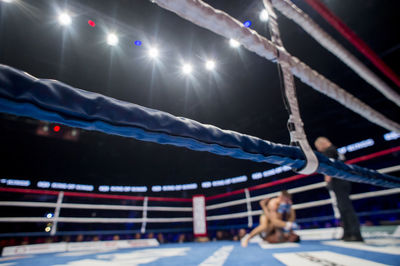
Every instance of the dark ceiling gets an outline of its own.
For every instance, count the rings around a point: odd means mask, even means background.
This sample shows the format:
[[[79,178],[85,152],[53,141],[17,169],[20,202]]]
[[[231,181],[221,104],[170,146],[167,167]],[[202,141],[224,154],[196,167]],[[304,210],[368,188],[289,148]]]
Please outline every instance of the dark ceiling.
[[[237,50],[230,48],[226,39],[192,24],[146,0],[92,0],[80,1],[22,0],[13,4],[0,2],[0,63],[20,69],[38,77],[56,79],[73,86],[184,117],[280,143],[288,144],[289,138],[286,127],[287,115],[282,102],[276,65],[242,48]],[[79,141],[72,142],[54,138],[39,137],[35,134],[38,122],[33,120],[0,115],[1,177],[26,178],[36,180],[63,181],[91,184],[124,185],[182,184],[217,178],[231,177],[267,169],[269,165],[237,160],[179,148],[154,144],[88,131],[81,132]],[[325,4],[361,37],[396,73],[400,73],[400,37],[398,33],[400,0],[324,0]],[[392,119],[399,121],[399,108],[381,95],[307,35],[302,29],[278,13],[278,20],[284,44],[288,51],[371,106]],[[319,135],[327,135],[340,146],[387,132],[296,80],[298,96],[305,128],[311,142]],[[269,38],[265,24],[258,20],[258,13],[262,7],[261,1],[235,0],[205,1],[242,21],[253,20],[252,28]],[[380,73],[353,48],[314,11],[301,0],[295,3],[380,76]],[[57,11],[67,9],[75,15],[71,26],[66,28],[57,24]],[[181,75],[178,70],[183,60],[192,62],[196,71],[191,79]],[[218,63],[217,73],[211,74],[201,69],[202,59],[213,57]],[[161,58],[156,64],[146,57],[146,49],[155,43],[161,49]],[[104,42],[105,33],[116,31],[120,38],[119,46],[111,47]],[[89,18],[98,24],[93,28],[87,24]],[[132,43],[139,39],[144,43],[139,48]],[[382,77],[395,91],[400,92],[390,81]]]

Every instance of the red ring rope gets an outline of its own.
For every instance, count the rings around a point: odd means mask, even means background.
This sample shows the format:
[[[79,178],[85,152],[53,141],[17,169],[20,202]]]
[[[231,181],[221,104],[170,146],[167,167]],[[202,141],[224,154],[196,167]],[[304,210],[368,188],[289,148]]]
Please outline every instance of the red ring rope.
[[[329,10],[323,3],[318,0],[304,0],[318,13],[333,27],[354,46],[365,56],[384,74],[390,79],[400,88],[400,79],[391,68],[386,65],[378,56],[361,38],[357,36],[355,32],[350,29],[343,21]]]
[[[63,196],[85,197],[92,198],[101,198],[127,200],[138,200],[143,201],[145,197],[139,196],[115,195],[110,195],[91,193],[72,192],[66,191]],[[353,164],[355,163],[373,159],[379,157],[399,151],[400,151],[400,146],[396,146],[398,147],[391,148],[356,158],[346,161],[347,164]],[[286,183],[307,177],[313,175],[296,175],[291,177],[290,177],[266,183],[250,187],[247,189],[250,191],[256,190],[273,186]],[[32,189],[10,188],[0,188],[0,192],[10,192],[32,194],[57,195],[59,194],[59,191],[42,190]],[[178,202],[192,202],[192,198],[179,198],[157,197],[148,197],[148,201],[155,201]],[[242,193],[244,193],[244,189],[240,189],[234,191],[206,197],[206,201],[217,199]]]
[[[286,183],[307,177],[312,176],[317,174],[313,174],[311,175],[297,175],[290,177],[270,182],[250,187],[247,189],[250,191],[261,189],[277,185]],[[367,155],[356,158],[346,161],[347,164],[353,164],[359,162],[368,160],[386,155],[392,153],[399,151],[400,151],[400,146],[399,146],[392,148],[381,151]],[[212,200],[216,199],[230,196],[242,193],[244,193],[244,189],[240,189],[233,191],[207,197],[206,196],[206,201]]]

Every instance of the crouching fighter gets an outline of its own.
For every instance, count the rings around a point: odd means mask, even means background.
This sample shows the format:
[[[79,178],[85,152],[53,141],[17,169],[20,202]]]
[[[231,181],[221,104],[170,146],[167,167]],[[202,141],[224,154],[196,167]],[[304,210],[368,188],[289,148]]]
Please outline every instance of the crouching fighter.
[[[292,231],[298,227],[295,221],[296,217],[294,209],[292,207],[292,202],[291,195],[285,190],[283,190],[278,197],[272,198],[267,198],[260,201],[260,205],[264,213],[260,217],[260,225],[253,229],[247,237],[244,237],[241,243],[243,247],[247,247],[249,240],[259,233],[263,239],[270,243],[299,242],[300,240],[299,236]]]

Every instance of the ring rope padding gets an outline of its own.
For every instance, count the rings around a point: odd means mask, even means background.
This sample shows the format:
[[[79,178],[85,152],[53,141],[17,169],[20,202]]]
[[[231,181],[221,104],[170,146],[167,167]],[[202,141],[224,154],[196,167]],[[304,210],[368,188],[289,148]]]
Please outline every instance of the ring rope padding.
[[[0,112],[22,116],[59,123],[88,130],[94,130],[110,134],[134,138],[139,140],[177,146],[199,151],[205,151],[216,154],[236,158],[287,166],[298,169],[302,168],[305,162],[304,155],[299,148],[270,142],[251,136],[220,129],[214,126],[202,124],[196,121],[180,117],[176,117],[168,113],[121,101],[95,93],[77,89],[60,82],[52,80],[40,80],[25,73],[0,64]],[[355,182],[362,182],[385,187],[400,187],[400,178],[378,173],[378,172],[354,165],[347,165],[337,160],[331,160],[320,153],[316,152],[320,164],[318,168],[319,173]]]

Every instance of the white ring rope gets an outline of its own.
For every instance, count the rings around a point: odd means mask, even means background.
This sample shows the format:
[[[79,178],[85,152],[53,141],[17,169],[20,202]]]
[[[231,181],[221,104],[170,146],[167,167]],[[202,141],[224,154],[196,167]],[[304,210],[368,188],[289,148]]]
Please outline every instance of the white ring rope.
[[[236,200],[217,204],[207,205],[206,210],[211,210],[226,207],[242,204],[246,203],[248,199],[239,199],[241,200]],[[289,193],[293,194],[310,190],[319,188],[326,187],[326,186],[325,182],[321,182],[317,183],[300,187],[294,188],[288,190]],[[275,197],[279,195],[279,192],[274,192],[272,193],[255,196],[250,198],[250,202],[258,201],[267,198]]]
[[[144,209],[143,206],[128,206],[122,205],[92,204],[84,204],[66,203],[62,203],[60,208],[73,209],[92,209],[115,210],[137,210],[141,211]],[[56,207],[57,203],[35,202],[11,201],[0,201],[0,206],[5,206],[28,207],[39,207],[52,208]],[[184,212],[191,212],[193,207],[162,207],[154,206],[152,207],[147,207],[147,210],[154,211],[164,211],[171,212],[169,211]]]
[[[393,172],[400,171],[400,165],[397,165],[395,166],[388,167],[386,168],[376,170],[380,173],[388,173]]]
[[[249,50],[271,61],[276,62],[276,47],[267,39],[251,29],[245,27],[238,21],[224,12],[215,9],[209,5],[199,0],[183,0],[179,1],[173,0],[151,0],[160,6],[175,13],[184,18],[200,26],[227,38],[232,38],[238,41]],[[292,56],[287,51],[280,51],[280,55],[284,60],[290,64],[292,73],[302,81],[316,90],[332,98],[351,110],[357,113],[366,119],[386,129],[400,133],[400,125],[379,113],[320,74],[306,65],[297,58]]]
[[[68,217],[59,217],[57,222],[82,223],[137,223],[145,221],[143,218],[90,218]],[[396,188],[392,189],[389,189],[378,191],[354,194],[349,197],[353,200],[357,200],[366,198],[391,195],[400,193],[400,188]],[[262,214],[262,210],[248,212],[248,211],[237,213],[221,215],[207,216],[207,221],[231,219],[237,218],[248,217],[248,213],[253,216]],[[0,222],[52,222],[55,218],[29,217],[1,217]],[[146,223],[182,222],[189,222],[193,221],[192,217],[180,217],[178,218],[146,218]],[[294,204],[293,207],[295,210],[326,205],[332,203],[331,199],[325,199],[316,201],[297,204]]]
[[[392,101],[400,107],[400,95],[393,90],[382,80],[359,60],[334,39],[318,25],[306,14],[293,3],[288,0],[272,0],[272,5],[288,18],[292,20],[311,36],[320,44],[337,57],[368,83],[379,91],[388,99]]]
[[[400,188],[393,188],[395,189],[390,189],[373,192],[369,192],[350,195],[350,199],[355,200],[366,198],[374,197],[391,195],[392,194],[396,194],[400,193]],[[297,204],[294,204],[293,207],[296,210],[307,208],[316,207],[330,204],[332,203],[331,199],[320,200],[316,201]],[[221,215],[207,216],[207,221],[241,218],[247,217],[248,211],[230,214]],[[257,211],[252,211],[250,214],[254,216],[263,214],[261,209]]]
[[[138,223],[142,222],[151,223],[178,222],[193,222],[193,217],[163,218],[91,218],[69,217],[48,218],[42,217],[1,217],[0,222],[54,222],[52,221],[75,223]],[[59,208],[64,208],[64,204],[68,206],[67,208],[80,208],[95,209],[128,210],[142,210],[143,206],[108,205],[78,204],[62,203]],[[280,192],[271,193],[257,196],[223,203],[208,205],[205,210],[211,210],[238,205],[263,199],[269,197],[277,196]],[[367,192],[350,195],[350,199],[356,200],[373,197],[385,196],[400,193],[400,188],[394,188],[377,191]],[[207,216],[207,221],[241,218],[251,216],[260,215],[263,210],[252,211],[251,208],[246,211],[237,213],[221,215]],[[53,208],[57,206],[57,203],[35,202],[9,201],[0,201],[0,206],[33,207],[38,207]],[[294,204],[293,208],[297,210],[307,208],[332,204],[331,198],[317,201]],[[325,181],[313,184],[294,188],[287,190],[292,194],[303,192],[325,187]],[[192,207],[147,207],[147,211],[192,211]],[[397,165],[377,170],[378,172],[385,173],[400,171],[400,165]]]
[[[57,222],[76,223],[141,223],[145,220],[142,218],[92,218],[70,217],[59,217]],[[56,219],[53,218],[31,217],[1,217],[0,222],[52,222]],[[181,222],[192,222],[194,218],[190,217],[179,217],[177,218],[147,218],[146,221],[148,223],[160,223]]]

